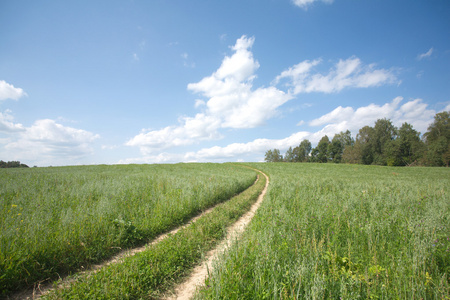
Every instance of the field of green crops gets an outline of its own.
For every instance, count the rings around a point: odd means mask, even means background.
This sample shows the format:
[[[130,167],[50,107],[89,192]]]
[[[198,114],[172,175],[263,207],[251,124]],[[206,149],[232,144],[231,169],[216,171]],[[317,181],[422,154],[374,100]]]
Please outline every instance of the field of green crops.
[[[249,165],[266,173],[270,178],[269,190],[261,206],[241,240],[219,258],[204,286],[195,297],[202,299],[450,299],[450,170],[446,168],[399,168],[355,165],[282,163],[254,163]],[[122,249],[144,244],[160,234],[178,226],[208,207],[224,202],[188,227],[140,253],[90,275],[80,275],[69,288],[58,289],[47,295],[47,299],[136,299],[157,298],[180,281],[225,234],[225,229],[250,207],[266,183],[261,180],[248,189],[255,181],[257,172],[237,164],[177,164],[173,165],[138,165],[92,166],[21,169],[0,169],[0,297],[30,286],[37,282],[75,273],[112,256]]]
[[[206,285],[197,295],[197,299],[450,299],[449,281],[450,273],[450,170],[446,168],[400,168],[353,165],[316,164],[260,163],[251,165],[269,175],[270,179],[269,191],[241,241],[219,259]]]
[[[36,282],[55,278],[84,269],[111,256],[124,248],[143,244],[161,233],[178,226],[203,210],[226,200],[250,186],[256,180],[256,171],[230,164],[177,164],[175,165],[140,165],[88,166],[18,169],[0,169],[0,296],[30,286]]]

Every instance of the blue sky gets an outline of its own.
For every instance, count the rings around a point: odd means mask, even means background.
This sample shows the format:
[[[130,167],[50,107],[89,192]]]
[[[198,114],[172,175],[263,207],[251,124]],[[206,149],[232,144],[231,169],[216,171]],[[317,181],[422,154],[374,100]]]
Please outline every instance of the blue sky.
[[[197,0],[107,1],[26,1],[1,0],[0,8],[0,160],[18,160],[26,164],[39,166],[87,164],[262,161],[266,150],[276,147],[283,152],[290,146],[296,146],[305,138],[315,145],[325,133],[331,138],[337,133],[349,129],[354,137],[364,125],[372,126],[377,119],[388,118],[397,126],[407,121],[423,134],[437,113],[450,108],[450,2],[446,0],[425,1],[349,0],[258,0],[201,1]]]

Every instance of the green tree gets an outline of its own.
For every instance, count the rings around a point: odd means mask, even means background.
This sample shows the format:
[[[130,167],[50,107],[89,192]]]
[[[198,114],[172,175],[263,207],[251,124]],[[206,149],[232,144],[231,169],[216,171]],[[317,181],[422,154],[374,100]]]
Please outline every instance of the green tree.
[[[354,144],[353,146],[349,146],[345,148],[342,157],[342,162],[345,163],[356,164],[361,163],[361,149],[360,151],[361,145],[359,144]]]
[[[294,156],[294,161],[299,162],[304,162],[308,161],[308,158],[312,148],[311,143],[309,140],[306,139],[302,141],[299,146],[294,148],[293,152]]]
[[[322,137],[318,144],[316,148],[317,150],[317,152],[315,156],[317,162],[321,162],[324,163],[328,162],[328,147],[330,143],[330,141],[327,135],[323,136],[325,137]]]
[[[450,154],[450,112],[446,111],[435,114],[434,121],[428,128],[428,131],[424,134],[424,138],[426,146],[426,154],[425,156],[428,164],[436,166],[442,166],[444,165],[449,166]]]
[[[312,148],[311,153],[311,155],[309,161],[312,162],[319,162],[318,157],[318,155],[319,151],[317,147],[316,148]]]
[[[328,155],[333,162],[340,163],[342,160],[343,155],[345,148],[353,146],[354,142],[353,138],[351,137],[351,133],[348,129],[346,132],[341,132],[335,135],[332,140],[330,144],[328,146]]]
[[[387,164],[393,166],[401,166],[410,165],[417,162],[423,155],[424,145],[420,138],[420,134],[418,131],[414,130],[412,125],[407,123],[403,123],[401,127],[398,131],[398,135],[396,139],[390,143],[387,149]]]
[[[265,161],[268,162],[279,162],[283,161],[283,158],[281,154],[279,149],[275,149],[271,150],[268,150],[265,154]]]
[[[288,147],[290,148],[286,151],[284,158],[284,161],[287,162],[294,162],[295,160],[294,152],[293,151],[292,147]]]
[[[397,134],[397,130],[396,128],[389,119],[383,118],[385,119],[378,119],[375,124],[374,128],[372,144],[373,150],[373,164],[386,165],[388,160],[389,152],[388,150],[394,146],[390,144],[395,140]]]
[[[9,161],[7,162],[0,160],[0,168],[28,168],[29,166],[25,164],[21,163],[19,162],[21,161]]]
[[[355,153],[352,155],[358,157],[358,163],[365,164],[372,164],[374,155],[373,142],[375,133],[373,128],[369,126],[365,126],[360,129],[357,135],[355,142],[354,149]]]

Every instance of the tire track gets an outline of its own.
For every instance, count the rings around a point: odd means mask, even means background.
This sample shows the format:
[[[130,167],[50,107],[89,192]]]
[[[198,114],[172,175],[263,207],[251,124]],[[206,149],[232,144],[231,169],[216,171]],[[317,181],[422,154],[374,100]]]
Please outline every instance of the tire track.
[[[66,288],[72,284],[80,276],[93,274],[103,268],[112,264],[119,263],[125,258],[144,251],[148,248],[160,242],[169,236],[190,225],[198,220],[198,219],[214,210],[219,205],[223,203],[223,201],[207,209],[191,219],[185,224],[160,235],[150,242],[140,247],[124,250],[114,256],[108,260],[100,264],[93,265],[89,270],[78,272],[75,274],[62,279],[62,282],[58,283],[56,288]],[[5,299],[18,300],[23,300],[38,299],[55,288],[55,284],[51,282],[43,284],[40,282],[35,285],[35,288],[19,292]],[[258,182],[260,176],[257,176],[256,181],[245,190],[247,190]]]
[[[213,261],[215,260],[232,245],[235,240],[240,238],[246,227],[250,222],[260,206],[267,191],[267,188],[269,184],[269,177],[261,171],[254,169],[256,171],[260,172],[266,179],[266,183],[264,188],[255,203],[251,207],[249,211],[242,216],[232,225],[228,228],[226,237],[217,247],[206,254],[204,262],[200,265],[196,267],[186,280],[176,287],[172,293],[166,295],[165,299],[170,300],[187,300],[192,298],[198,288],[202,286],[208,275],[208,270],[211,270]]]

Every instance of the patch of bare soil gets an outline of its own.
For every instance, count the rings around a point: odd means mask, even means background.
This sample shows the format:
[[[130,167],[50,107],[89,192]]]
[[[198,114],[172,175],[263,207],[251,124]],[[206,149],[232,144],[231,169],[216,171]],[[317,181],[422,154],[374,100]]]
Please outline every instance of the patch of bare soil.
[[[208,270],[212,270],[212,262],[218,258],[220,254],[227,250],[230,245],[241,236],[246,227],[250,222],[261,204],[266,193],[269,183],[269,179],[267,175],[261,172],[266,178],[266,185],[256,201],[247,213],[243,215],[240,219],[228,228],[226,238],[214,249],[208,252],[203,263],[195,268],[189,277],[182,283],[175,288],[171,295],[167,295],[165,299],[175,300],[173,299],[182,300],[187,300],[192,298],[198,287],[201,287],[208,275]]]

